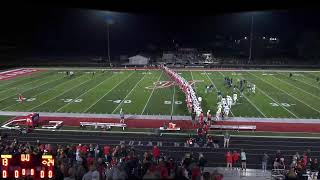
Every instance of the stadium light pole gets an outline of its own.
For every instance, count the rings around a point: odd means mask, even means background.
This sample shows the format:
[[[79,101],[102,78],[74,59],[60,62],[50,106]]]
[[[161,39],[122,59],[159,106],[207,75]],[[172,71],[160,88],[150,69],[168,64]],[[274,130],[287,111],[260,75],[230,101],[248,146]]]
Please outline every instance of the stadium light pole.
[[[252,58],[252,47],[253,33],[254,18],[253,14],[251,17],[251,23],[250,38],[249,53],[249,58],[248,62],[250,65]]]
[[[110,27],[113,23],[113,21],[111,20],[107,20],[107,49],[108,59],[110,67],[111,67],[110,52]]]

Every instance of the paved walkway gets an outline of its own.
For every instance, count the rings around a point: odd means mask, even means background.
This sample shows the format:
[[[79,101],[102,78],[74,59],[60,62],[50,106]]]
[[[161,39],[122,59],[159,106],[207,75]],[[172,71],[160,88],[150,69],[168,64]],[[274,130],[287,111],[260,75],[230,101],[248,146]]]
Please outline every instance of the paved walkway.
[[[242,179],[249,180],[264,180],[271,179],[271,171],[269,171],[263,172],[262,170],[258,169],[247,169],[246,171],[242,171],[238,169],[234,169],[232,170],[222,167],[205,167],[204,171],[211,172],[217,171],[222,174],[223,174],[224,177],[222,178],[225,180],[244,180]]]
[[[254,123],[258,122],[260,123],[264,122],[269,123],[293,123],[314,124],[320,124],[320,119],[304,119],[282,118],[263,118],[241,117],[231,117],[225,122],[249,122]],[[54,117],[72,117],[79,118],[77,117],[86,118],[119,118],[119,114],[101,114],[79,113],[57,113],[39,112],[41,116]],[[133,119],[164,120],[170,120],[171,116],[165,115],[139,115],[127,114],[125,119]],[[0,111],[0,115],[11,116],[24,116],[29,114],[32,112],[24,112],[4,111]],[[181,120],[190,121],[192,117],[188,116],[172,116],[173,120]]]

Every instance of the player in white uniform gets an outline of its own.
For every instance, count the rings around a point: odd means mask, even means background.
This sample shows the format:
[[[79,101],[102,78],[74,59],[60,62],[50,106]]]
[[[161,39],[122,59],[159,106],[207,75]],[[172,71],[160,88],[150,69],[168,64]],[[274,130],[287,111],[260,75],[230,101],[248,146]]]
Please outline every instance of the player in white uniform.
[[[251,87],[252,93],[256,94],[255,93],[255,90],[256,86],[254,83]]]
[[[237,100],[237,94],[235,92],[233,95],[233,105],[235,105]]]
[[[229,107],[230,108],[231,108],[232,102],[232,98],[231,97],[227,95],[227,104]]]
[[[219,107],[216,113],[216,121],[219,121],[220,119],[222,107],[221,105],[220,108]]]
[[[226,98],[222,98],[221,101],[222,106],[223,105],[227,103],[226,100]]]
[[[225,106],[224,108],[224,112],[225,118],[227,118],[230,110],[229,106]]]

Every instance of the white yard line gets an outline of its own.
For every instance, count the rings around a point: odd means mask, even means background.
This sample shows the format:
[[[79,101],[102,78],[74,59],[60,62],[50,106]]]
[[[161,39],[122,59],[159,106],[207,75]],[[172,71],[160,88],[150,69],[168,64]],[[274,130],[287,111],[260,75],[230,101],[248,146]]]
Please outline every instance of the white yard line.
[[[216,91],[218,91],[218,90],[215,85],[211,78],[209,77],[206,71],[204,71],[209,80],[210,80]]]
[[[20,93],[22,94],[28,91],[39,87],[54,81],[59,79],[53,79],[53,80],[45,82],[46,83],[40,84],[39,85],[26,90]],[[0,100],[1,101],[9,98],[14,95],[11,95],[11,96],[1,99]]]
[[[281,79],[274,76],[271,77],[278,79],[279,81],[280,79],[280,81],[285,83],[300,90],[301,91],[310,95],[318,99],[320,99],[320,97],[319,97],[304,90],[296,86]]]
[[[299,79],[293,79],[299,81],[300,82],[310,86],[316,88],[320,90],[320,87],[315,86],[311,84],[305,82]],[[278,74],[283,76],[288,77],[286,76],[285,75],[278,72]],[[307,78],[308,78],[308,77],[307,76]]]
[[[108,80],[113,76],[111,74],[110,76],[95,86],[89,89],[77,97],[73,99],[77,99],[81,97],[94,89],[99,86],[103,83]],[[71,102],[73,101],[69,102],[64,105],[54,112],[57,112],[62,109],[66,106],[70,104],[71,103],[73,103]],[[102,74],[103,75],[98,75],[100,76],[104,75]]]
[[[68,92],[73,89],[74,89],[83,84],[89,81],[90,80],[92,79],[89,79],[85,81],[69,89],[68,89],[57,95],[52,98],[51,98],[48,100],[28,110],[29,111],[30,111],[48,102],[62,95],[67,92]],[[82,75],[78,77],[74,79],[72,80],[74,80],[83,76],[84,75]],[[68,82],[70,82],[69,80]]]
[[[267,118],[265,114],[255,105],[252,101],[243,94],[243,96],[256,110],[262,115],[266,118]],[[220,74],[224,76],[224,74],[223,73],[219,71]],[[239,92],[240,92],[239,88],[238,91]]]
[[[172,106],[171,111],[171,116],[172,116],[175,102],[174,98],[175,96],[175,84],[172,86],[174,86],[172,100],[172,104],[171,102]]]
[[[83,113],[87,111],[92,107],[95,105],[108,94],[114,89],[119,86],[122,82],[126,80],[133,74],[135,73],[132,73],[130,74],[125,78],[119,82],[111,89],[107,92],[100,98],[96,101],[90,106],[88,108],[81,113]]]
[[[311,84],[305,82],[298,79],[294,79],[297,80],[302,83],[306,84],[312,87],[316,88],[320,90],[320,87],[315,86]]]
[[[196,84],[194,81],[193,75],[192,76],[192,71],[190,71],[192,79],[193,83],[194,82],[193,85],[194,83],[194,88],[197,89]]]
[[[281,104],[279,102],[275,100],[266,93],[261,89],[257,87],[256,88],[266,96],[276,103],[279,104]],[[280,106],[283,108],[288,112],[294,116],[294,117],[298,118],[300,118],[296,115],[291,111],[285,107],[284,106]]]
[[[209,77],[206,71],[204,71],[207,76],[207,77],[211,82],[214,86],[215,90],[218,91],[218,90],[215,85],[211,78]],[[234,117],[234,115],[232,111],[231,110],[230,108],[230,112],[233,117]],[[222,75],[223,75],[223,74],[222,73]],[[217,92],[216,91],[216,93],[217,93]]]
[[[143,114],[152,96],[154,92],[156,85],[153,87],[153,89],[144,107],[141,113],[141,116]],[[162,71],[157,81],[159,81],[163,73],[163,71]]]
[[[296,97],[291,95],[285,91],[273,85],[273,84],[266,81],[262,78],[261,78],[258,76],[252,73],[248,72],[249,73],[258,78],[267,83],[273,87],[283,92],[289,96],[295,99],[303,104],[316,111],[319,113],[320,113],[320,111],[307,104],[301,100],[297,98]]]
[[[43,78],[39,78],[41,79],[36,79],[27,83],[23,84],[22,85],[24,86],[35,82],[45,79]],[[11,87],[11,88],[0,91],[0,94],[7,91],[12,90],[18,89],[15,87]],[[0,101],[3,100],[2,98]],[[30,89],[26,90],[27,91]],[[46,76],[45,78],[47,78]],[[20,86],[19,84],[18,86]],[[19,89],[21,89],[20,87]],[[31,89],[33,89],[32,87]],[[25,92],[24,90],[23,92]]]
[[[123,103],[126,99],[133,91],[138,85],[145,77],[147,73],[143,75],[143,76],[135,85],[131,90],[124,98],[121,102],[122,103],[119,103],[117,107],[112,111],[112,113],[113,115],[116,111]]]
[[[37,77],[35,80],[28,82],[24,84],[19,84],[18,86],[24,85],[23,86],[33,83],[37,81],[40,81],[42,78],[37,79]],[[11,88],[0,91],[0,94],[7,91],[16,89],[16,87],[11,87]],[[14,81],[16,82],[13,82],[9,84],[5,85],[6,86],[17,82],[19,81]],[[50,73],[46,73],[42,75],[48,74]],[[31,77],[29,78],[33,78],[35,77]]]
[[[40,87],[46,84],[50,83],[54,81],[61,80],[59,79],[55,79],[51,81],[49,81],[39,86],[32,88],[32,89]],[[44,91],[35,95],[31,96],[32,97],[36,97],[41,94],[48,91],[48,90],[52,90],[50,89],[48,89]],[[15,103],[9,106],[2,109],[0,110],[4,110],[15,105],[20,103],[21,102],[16,102],[18,103]],[[31,90],[30,88],[29,90]]]

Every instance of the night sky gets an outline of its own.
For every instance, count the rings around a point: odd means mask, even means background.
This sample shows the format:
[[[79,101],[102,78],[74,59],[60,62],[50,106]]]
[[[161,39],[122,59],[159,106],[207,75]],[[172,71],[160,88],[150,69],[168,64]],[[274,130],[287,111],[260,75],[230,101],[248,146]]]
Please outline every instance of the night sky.
[[[182,47],[200,47],[214,41],[216,34],[230,36],[234,39],[249,36],[251,19],[252,12],[228,14],[222,14],[218,16],[169,16],[133,14],[112,12],[97,10],[60,8],[56,7],[24,6],[26,7],[18,7],[1,12],[1,27],[3,32],[0,44],[6,44],[10,43],[16,46],[21,47],[33,55],[56,56],[71,55],[89,55],[106,56],[107,35],[106,20],[111,17],[115,23],[111,26],[110,36],[111,50],[113,55],[133,53],[145,49],[151,45],[164,48],[170,46],[173,39]],[[288,41],[298,38],[300,34],[306,31],[320,31],[319,13],[314,10],[281,11],[279,10],[270,12],[254,12],[254,19],[255,24],[254,29],[255,33],[260,35],[277,37],[283,40]]]

